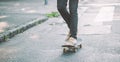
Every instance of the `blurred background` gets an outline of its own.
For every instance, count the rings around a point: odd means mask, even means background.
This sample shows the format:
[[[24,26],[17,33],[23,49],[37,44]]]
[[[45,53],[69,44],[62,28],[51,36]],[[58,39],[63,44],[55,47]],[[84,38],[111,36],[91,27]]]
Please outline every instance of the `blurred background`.
[[[63,19],[60,15],[58,11],[56,6],[57,4],[57,0],[0,0],[0,62],[120,62],[120,0],[81,0],[79,1],[78,10],[78,17],[79,21],[78,28],[78,42],[82,40],[83,48],[78,51],[74,53],[63,54],[63,50],[60,46],[64,44],[66,36],[69,31],[66,24]],[[2,42],[5,41],[7,42]]]

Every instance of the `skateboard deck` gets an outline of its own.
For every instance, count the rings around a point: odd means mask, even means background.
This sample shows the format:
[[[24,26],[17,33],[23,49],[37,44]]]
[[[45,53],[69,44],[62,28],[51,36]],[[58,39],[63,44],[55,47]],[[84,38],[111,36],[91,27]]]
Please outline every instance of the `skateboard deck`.
[[[64,53],[69,52],[77,52],[78,49],[82,48],[82,46],[83,45],[79,44],[75,46],[69,45],[62,45],[63,49],[63,51]]]

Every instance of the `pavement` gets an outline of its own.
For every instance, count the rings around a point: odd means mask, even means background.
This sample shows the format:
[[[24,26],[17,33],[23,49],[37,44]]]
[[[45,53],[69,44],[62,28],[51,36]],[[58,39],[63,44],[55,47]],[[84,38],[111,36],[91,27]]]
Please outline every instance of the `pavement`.
[[[17,35],[11,39],[7,42],[2,42],[0,45],[0,62],[120,62],[120,48],[119,50],[120,44],[120,36],[119,31],[120,33],[119,27],[120,23],[119,14],[119,5],[115,5],[111,4],[111,5],[104,4],[93,6],[93,4],[89,4],[87,7],[87,5],[83,6],[79,6],[81,7],[84,8],[83,14],[81,10],[80,9],[82,8],[79,8],[78,14],[79,12],[79,14],[78,41],[83,40],[83,48],[78,51],[79,52],[73,53],[68,53],[64,54],[61,45],[64,44],[65,41],[64,40],[67,34],[68,30],[67,26],[64,21],[61,17],[55,18],[51,18],[45,22],[30,29],[22,33]]]
[[[53,2],[53,1],[56,2],[56,1],[52,0],[52,2],[51,1],[47,4],[49,5],[44,5],[44,1],[34,0],[29,1],[27,0],[18,0],[20,1],[14,0],[1,0],[0,3],[0,42],[6,41],[8,39],[30,28],[31,27],[33,27],[33,25],[36,25],[45,21],[49,18],[44,15],[52,12],[56,12],[57,11],[56,8],[56,4],[52,4]]]
[[[119,3],[96,4],[94,1],[92,5],[92,3],[81,6],[81,3],[78,10],[79,16],[78,35],[78,42],[82,39],[83,48],[78,51],[75,53],[68,53],[64,54],[63,52],[63,48],[60,46],[64,44],[66,36],[68,32],[68,30],[67,26],[64,21],[60,16],[56,18],[51,18],[47,20],[47,21],[28,30],[27,30],[24,32],[15,36],[11,39],[10,39],[6,42],[4,42],[0,43],[0,62],[120,62],[120,39],[120,27],[119,29],[120,23],[119,19],[120,21],[119,15],[120,17],[120,13],[119,11],[120,7]]]

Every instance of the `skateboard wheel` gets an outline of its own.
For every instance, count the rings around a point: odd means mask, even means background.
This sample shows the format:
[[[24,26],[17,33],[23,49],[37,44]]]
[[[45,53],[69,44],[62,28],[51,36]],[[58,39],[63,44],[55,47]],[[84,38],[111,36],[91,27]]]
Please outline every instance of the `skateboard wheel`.
[[[65,49],[64,47],[63,52],[66,53],[67,51],[66,47]]]
[[[79,47],[82,48],[82,45],[80,43]]]

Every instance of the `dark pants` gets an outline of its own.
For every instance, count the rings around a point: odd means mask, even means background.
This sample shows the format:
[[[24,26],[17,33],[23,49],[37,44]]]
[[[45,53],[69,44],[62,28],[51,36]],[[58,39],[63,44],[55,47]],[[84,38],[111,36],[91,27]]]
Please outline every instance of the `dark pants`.
[[[67,9],[67,4],[68,0],[57,0],[57,8],[63,18],[67,24],[69,29],[70,29],[70,32],[71,36],[69,37],[73,37],[77,39],[77,32],[78,18],[77,10],[78,6],[78,1],[80,0],[69,0],[69,13]]]

